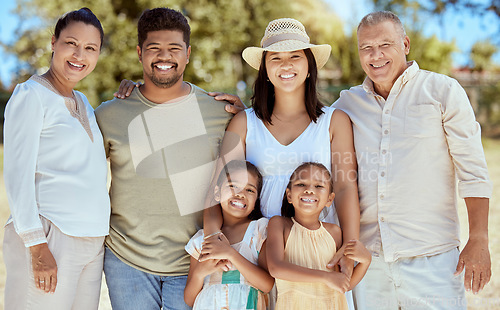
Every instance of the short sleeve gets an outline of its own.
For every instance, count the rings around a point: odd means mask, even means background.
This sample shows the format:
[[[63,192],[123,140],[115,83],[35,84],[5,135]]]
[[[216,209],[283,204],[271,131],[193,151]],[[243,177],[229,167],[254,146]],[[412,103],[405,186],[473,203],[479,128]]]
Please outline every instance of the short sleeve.
[[[255,229],[254,238],[255,246],[257,251],[260,252],[261,249],[264,242],[266,241],[267,237],[267,228],[269,220],[268,218],[263,217],[257,221]]]
[[[201,254],[202,245],[204,238],[204,234],[203,229],[200,229],[189,241],[185,247],[186,252],[188,252],[193,258],[198,259]]]

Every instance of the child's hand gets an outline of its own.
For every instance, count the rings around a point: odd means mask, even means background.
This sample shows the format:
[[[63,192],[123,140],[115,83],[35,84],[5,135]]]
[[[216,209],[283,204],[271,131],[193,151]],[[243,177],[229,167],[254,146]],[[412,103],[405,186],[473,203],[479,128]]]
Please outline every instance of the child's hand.
[[[361,241],[357,240],[349,240],[351,241],[347,242],[344,250],[344,254],[347,258],[351,259],[360,263],[370,263],[371,261],[371,254],[366,248]]]
[[[221,233],[211,237],[205,240],[202,245],[201,255],[200,261],[203,261],[211,259],[225,260],[230,259],[231,254],[234,250],[230,245],[229,240],[224,236],[225,235]]]
[[[326,282],[325,284],[329,287],[342,293],[344,293],[349,289],[350,283],[350,278],[345,275],[344,273],[338,272],[332,271],[334,272],[327,272],[326,278]]]
[[[225,262],[224,260],[210,259],[199,263],[197,266],[196,271],[200,278],[204,278],[209,275],[215,272],[220,270],[224,271]]]
[[[347,244],[343,244],[341,248],[339,249],[331,260],[327,265],[327,268],[336,271],[340,271],[349,277],[351,277],[353,272],[354,266],[354,261],[350,259],[344,255],[344,251]]]

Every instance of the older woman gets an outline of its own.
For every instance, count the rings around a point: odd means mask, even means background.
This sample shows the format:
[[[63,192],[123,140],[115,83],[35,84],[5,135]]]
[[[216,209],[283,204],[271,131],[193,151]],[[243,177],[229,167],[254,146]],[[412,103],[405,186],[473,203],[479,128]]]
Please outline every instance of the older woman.
[[[103,28],[96,16],[87,7],[67,13],[58,20],[51,43],[53,53],[49,70],[43,75],[35,75],[17,86],[6,107],[4,134],[4,174],[11,215],[5,228],[4,247],[4,256],[7,272],[5,295],[5,309],[97,309],[98,305],[103,261],[103,240],[108,233],[110,208],[106,184],[107,167],[102,139],[92,108],[83,94],[73,89],[77,83],[93,71],[97,63],[103,39]]]

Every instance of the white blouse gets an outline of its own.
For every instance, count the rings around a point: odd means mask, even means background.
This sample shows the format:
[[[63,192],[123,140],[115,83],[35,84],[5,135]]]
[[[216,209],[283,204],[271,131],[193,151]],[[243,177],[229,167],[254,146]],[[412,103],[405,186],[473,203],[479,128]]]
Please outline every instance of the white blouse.
[[[39,217],[43,216],[52,222],[65,234],[78,237],[95,237],[107,235],[109,230],[110,204],[106,186],[107,166],[102,137],[95,119],[94,112],[87,99],[81,92],[75,92],[75,96],[79,96],[81,110],[87,114],[88,124],[82,124],[76,117],[72,116],[63,97],[43,85],[40,77],[35,76],[25,82],[17,85],[6,107],[4,130],[4,176],[11,216],[8,223],[13,222],[15,229],[27,247],[46,242],[46,237]]]

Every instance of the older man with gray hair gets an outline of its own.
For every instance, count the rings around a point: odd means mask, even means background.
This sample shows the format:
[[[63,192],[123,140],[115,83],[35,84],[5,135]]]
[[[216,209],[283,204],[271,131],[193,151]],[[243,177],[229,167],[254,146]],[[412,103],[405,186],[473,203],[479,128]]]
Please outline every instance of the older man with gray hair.
[[[374,12],[364,17],[358,26],[358,45],[360,61],[367,76],[363,84],[342,92],[334,106],[345,111],[353,121],[354,139],[358,162],[361,221],[360,239],[373,254],[372,264],[363,280],[354,292],[357,309],[377,308],[386,309],[466,309],[465,289],[478,293],[488,282],[491,275],[491,265],[488,247],[488,219],[489,201],[492,191],[481,141],[480,127],[476,120],[466,93],[456,80],[446,76],[420,69],[415,61],[406,62],[410,48],[410,41],[399,18],[391,12]],[[465,199],[469,220],[469,239],[460,254],[459,221],[457,213],[457,190],[460,197]]]

